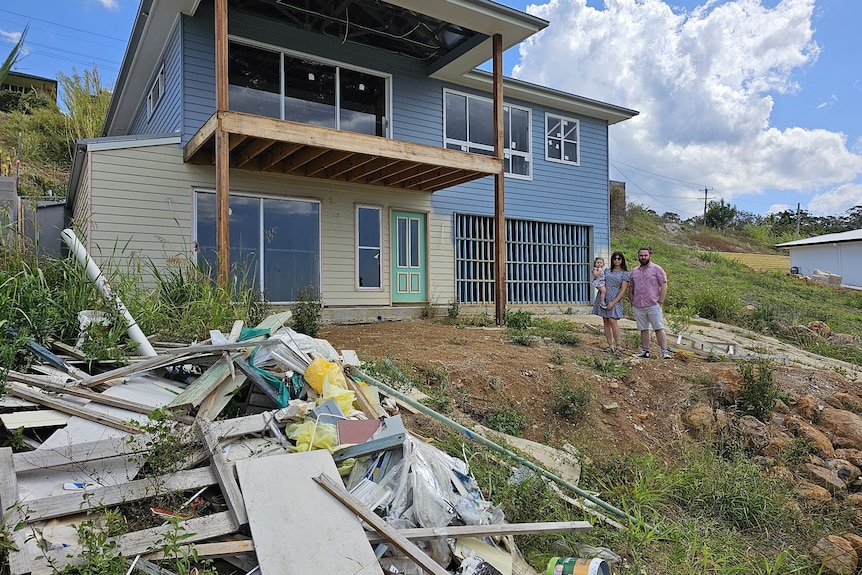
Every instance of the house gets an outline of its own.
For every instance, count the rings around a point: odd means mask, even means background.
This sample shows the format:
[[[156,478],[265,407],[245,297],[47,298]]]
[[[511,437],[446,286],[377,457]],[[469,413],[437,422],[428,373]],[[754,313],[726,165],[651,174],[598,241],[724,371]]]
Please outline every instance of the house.
[[[862,289],[862,229],[843,232],[826,234],[789,242],[778,244],[774,247],[789,249],[791,269],[800,274],[810,276],[817,270],[830,273],[841,278],[841,286]]]
[[[228,266],[218,267],[219,254],[229,253],[230,274],[257,287],[272,303],[291,303],[309,286],[319,293],[326,320],[385,319],[417,314],[427,305],[463,304],[500,309],[500,305],[549,307],[558,310],[590,303],[589,269],[592,257],[609,253],[608,126],[635,116],[637,111],[502,77],[502,52],[544,29],[548,22],[488,0],[350,0],[335,3],[318,0],[142,0],[101,137],[78,142],[67,198],[68,216],[94,258],[118,245],[161,265],[180,253],[208,263],[226,278]],[[476,68],[491,59],[493,74]]]
[[[57,80],[13,71],[9,71],[0,87],[0,91],[12,91],[24,93],[35,92],[50,100],[56,102],[58,91],[58,84]]]

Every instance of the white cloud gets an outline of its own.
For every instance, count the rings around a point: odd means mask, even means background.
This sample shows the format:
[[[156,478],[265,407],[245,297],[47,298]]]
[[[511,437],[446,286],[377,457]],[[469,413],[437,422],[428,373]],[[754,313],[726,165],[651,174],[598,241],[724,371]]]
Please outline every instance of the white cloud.
[[[95,0],[97,4],[98,4],[109,10],[119,10],[119,5],[118,0]]]
[[[792,209],[788,204],[773,204],[767,209],[766,214],[774,214],[781,213],[785,211]]]
[[[8,32],[4,30],[0,30],[0,38],[1,38],[15,44],[19,41],[22,34],[22,31],[14,32]]]
[[[813,39],[812,19],[816,0],[781,0],[772,8],[764,7],[759,0],[730,0],[721,3],[709,2],[688,12],[676,10],[661,0],[605,0],[603,10],[588,7],[585,0],[551,0],[546,4],[529,6],[527,11],[551,22],[547,29],[520,45],[521,59],[512,76],[591,98],[639,110],[639,116],[611,127],[610,158],[692,184],[638,178],[627,186],[629,198],[648,205],[660,213],[671,210],[685,218],[702,212],[704,185],[713,189],[711,196],[727,199],[779,189],[810,195],[820,188],[847,183],[862,174],[862,156],[849,150],[846,135],[819,129],[776,129],[770,122],[775,97],[799,91],[794,74],[816,62],[821,48]]]
[[[815,194],[812,198],[809,204],[809,212],[815,214],[838,215],[857,205],[862,205],[862,184],[845,184],[825,192]]]

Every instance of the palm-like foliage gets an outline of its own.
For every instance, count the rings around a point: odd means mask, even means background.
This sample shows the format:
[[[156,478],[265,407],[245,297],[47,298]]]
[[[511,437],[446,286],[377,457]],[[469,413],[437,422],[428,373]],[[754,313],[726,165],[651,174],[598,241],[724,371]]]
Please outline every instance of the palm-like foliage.
[[[25,28],[16,44],[1,66],[0,67],[0,83],[2,83],[13,66],[17,63],[21,48],[23,47],[24,42],[29,26],[25,26]]]

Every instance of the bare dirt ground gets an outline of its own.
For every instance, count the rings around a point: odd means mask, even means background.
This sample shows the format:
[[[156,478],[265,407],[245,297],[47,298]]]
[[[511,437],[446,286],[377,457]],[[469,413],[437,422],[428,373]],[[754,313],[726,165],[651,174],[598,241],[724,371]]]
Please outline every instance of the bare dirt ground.
[[[353,325],[329,325],[318,336],[328,340],[337,350],[354,349],[363,362],[388,357],[431,379],[424,392],[448,396],[452,419],[483,423],[485,415],[509,405],[528,417],[529,425],[522,435],[527,439],[558,447],[577,438],[577,443],[591,445],[595,454],[605,449],[620,451],[661,448],[679,439],[683,433],[679,416],[696,401],[708,401],[709,388],[717,379],[734,377],[737,368],[733,360],[722,356],[708,357],[681,346],[670,345],[675,351],[673,360],[637,360],[627,354],[618,361],[626,367],[622,375],[609,375],[596,369],[594,358],[609,359],[599,317],[588,315],[560,316],[572,322],[572,330],[581,340],[577,346],[566,346],[543,340],[529,347],[511,343],[502,328],[459,327],[429,320],[420,320]],[[700,341],[734,343],[738,350],[778,356],[773,374],[780,391],[795,399],[808,394],[821,403],[838,391],[856,393],[859,367],[813,355],[773,339],[730,326],[698,319],[685,333]],[[551,406],[561,376],[574,383],[589,382],[596,391],[596,400],[587,414],[569,421],[553,413]],[[423,415],[408,419],[413,431],[433,436],[441,430],[438,425]],[[637,346],[634,321],[622,320],[625,343]],[[432,377],[444,371],[450,382],[441,384]],[[550,360],[559,349],[565,362],[561,365]]]

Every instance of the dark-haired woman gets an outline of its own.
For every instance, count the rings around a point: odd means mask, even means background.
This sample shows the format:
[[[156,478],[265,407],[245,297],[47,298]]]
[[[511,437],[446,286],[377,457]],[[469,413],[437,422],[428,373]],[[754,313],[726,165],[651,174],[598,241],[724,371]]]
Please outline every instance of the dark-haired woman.
[[[593,313],[603,318],[604,333],[608,344],[608,351],[617,354],[622,354],[621,330],[617,321],[623,317],[623,310],[621,302],[628,289],[630,278],[624,255],[618,251],[612,254],[609,269],[605,272],[606,300],[606,309],[601,309],[600,294],[597,294],[593,309]]]

